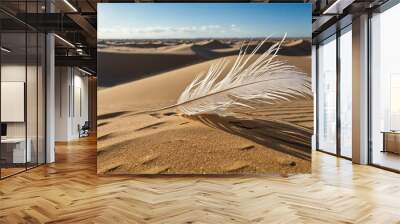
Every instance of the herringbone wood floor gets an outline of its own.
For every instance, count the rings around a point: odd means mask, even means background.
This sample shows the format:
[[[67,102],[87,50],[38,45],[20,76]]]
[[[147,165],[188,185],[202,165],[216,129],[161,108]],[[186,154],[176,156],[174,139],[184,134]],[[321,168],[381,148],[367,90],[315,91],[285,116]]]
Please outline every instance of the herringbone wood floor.
[[[247,177],[241,176],[219,177],[201,177],[197,176],[175,177],[130,177],[126,176],[102,177],[96,176],[96,147],[94,138],[89,138],[81,141],[57,146],[57,163],[40,167],[22,174],[0,181],[0,223],[179,223],[374,223],[400,223],[400,175],[381,170],[373,167],[353,165],[348,161],[317,152],[313,154],[313,174],[288,177]]]

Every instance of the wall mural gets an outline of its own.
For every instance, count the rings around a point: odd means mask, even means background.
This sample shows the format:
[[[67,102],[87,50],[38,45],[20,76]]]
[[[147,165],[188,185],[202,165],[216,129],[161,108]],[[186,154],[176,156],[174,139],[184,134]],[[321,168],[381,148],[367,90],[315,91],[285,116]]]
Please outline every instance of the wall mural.
[[[99,174],[271,174],[286,175],[311,172],[311,137],[313,133],[313,99],[311,87],[311,4],[234,4],[230,3],[202,4],[99,4],[98,27],[98,136],[97,170]]]

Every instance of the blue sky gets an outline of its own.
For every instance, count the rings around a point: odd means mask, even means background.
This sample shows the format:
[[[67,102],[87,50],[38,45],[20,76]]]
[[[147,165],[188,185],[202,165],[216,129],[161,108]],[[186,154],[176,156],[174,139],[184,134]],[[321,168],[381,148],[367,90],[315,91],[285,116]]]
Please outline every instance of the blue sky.
[[[274,4],[252,3],[163,3],[144,3],[140,4],[124,3],[103,3],[98,5],[98,39],[156,39],[171,38],[175,39],[188,38],[226,38],[239,37],[244,38],[265,37],[271,35],[276,37],[280,37],[287,33],[289,37],[311,37],[311,4]]]

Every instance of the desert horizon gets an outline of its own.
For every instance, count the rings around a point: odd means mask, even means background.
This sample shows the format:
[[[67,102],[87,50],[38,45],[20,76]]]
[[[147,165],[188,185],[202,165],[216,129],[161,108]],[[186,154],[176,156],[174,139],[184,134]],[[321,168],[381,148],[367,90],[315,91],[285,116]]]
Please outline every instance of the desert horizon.
[[[252,39],[241,39],[235,40],[226,38],[224,39],[205,39],[173,40],[171,39],[166,42],[150,40],[132,41],[133,40],[126,41],[107,43],[107,41],[99,41],[98,44],[103,46],[98,48],[99,70],[100,73],[113,73],[113,76],[105,76],[99,78],[98,86],[102,88],[116,85],[127,81],[131,81],[143,78],[147,76],[174,69],[184,65],[188,65],[227,56],[237,55],[242,44],[250,42],[249,51],[253,50],[257,43],[265,39],[256,40]],[[311,57],[311,42],[307,39],[286,39],[279,53],[282,56],[307,56]],[[152,61],[150,57],[155,60],[159,60],[160,64],[154,67],[148,63]],[[268,48],[271,44],[281,40],[269,40],[269,45],[268,43],[263,46],[264,49]],[[114,65],[119,65],[118,70],[115,72]],[[109,61],[113,58],[113,63],[107,63],[104,61]],[[296,66],[305,67],[301,65],[295,64]]]

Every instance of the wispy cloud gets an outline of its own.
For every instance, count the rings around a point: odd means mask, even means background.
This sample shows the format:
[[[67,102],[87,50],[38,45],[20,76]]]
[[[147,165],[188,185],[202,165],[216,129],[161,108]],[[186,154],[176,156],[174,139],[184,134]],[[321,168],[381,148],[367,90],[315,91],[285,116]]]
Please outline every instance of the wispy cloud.
[[[231,28],[232,31],[236,31],[239,32],[240,30],[236,24],[231,24],[230,28]]]
[[[286,33],[291,37],[311,37],[311,18],[312,6],[309,4],[243,4],[227,3],[205,4],[122,4],[98,4],[98,36],[103,39],[108,38],[118,39],[121,38],[155,39],[164,38],[172,38],[176,39],[185,38],[238,38],[265,37],[274,32],[274,37],[281,37]]]
[[[228,26],[224,26],[212,24],[208,25],[197,26],[177,27],[164,27],[158,26],[138,28],[130,27],[114,26],[110,28],[99,28],[98,34],[100,39],[115,38],[151,38],[155,36],[161,38],[174,36],[177,38],[188,38],[197,36],[201,36],[208,37],[212,35],[219,34],[223,35],[229,31],[229,33],[236,32],[240,32],[240,30],[234,23]]]

